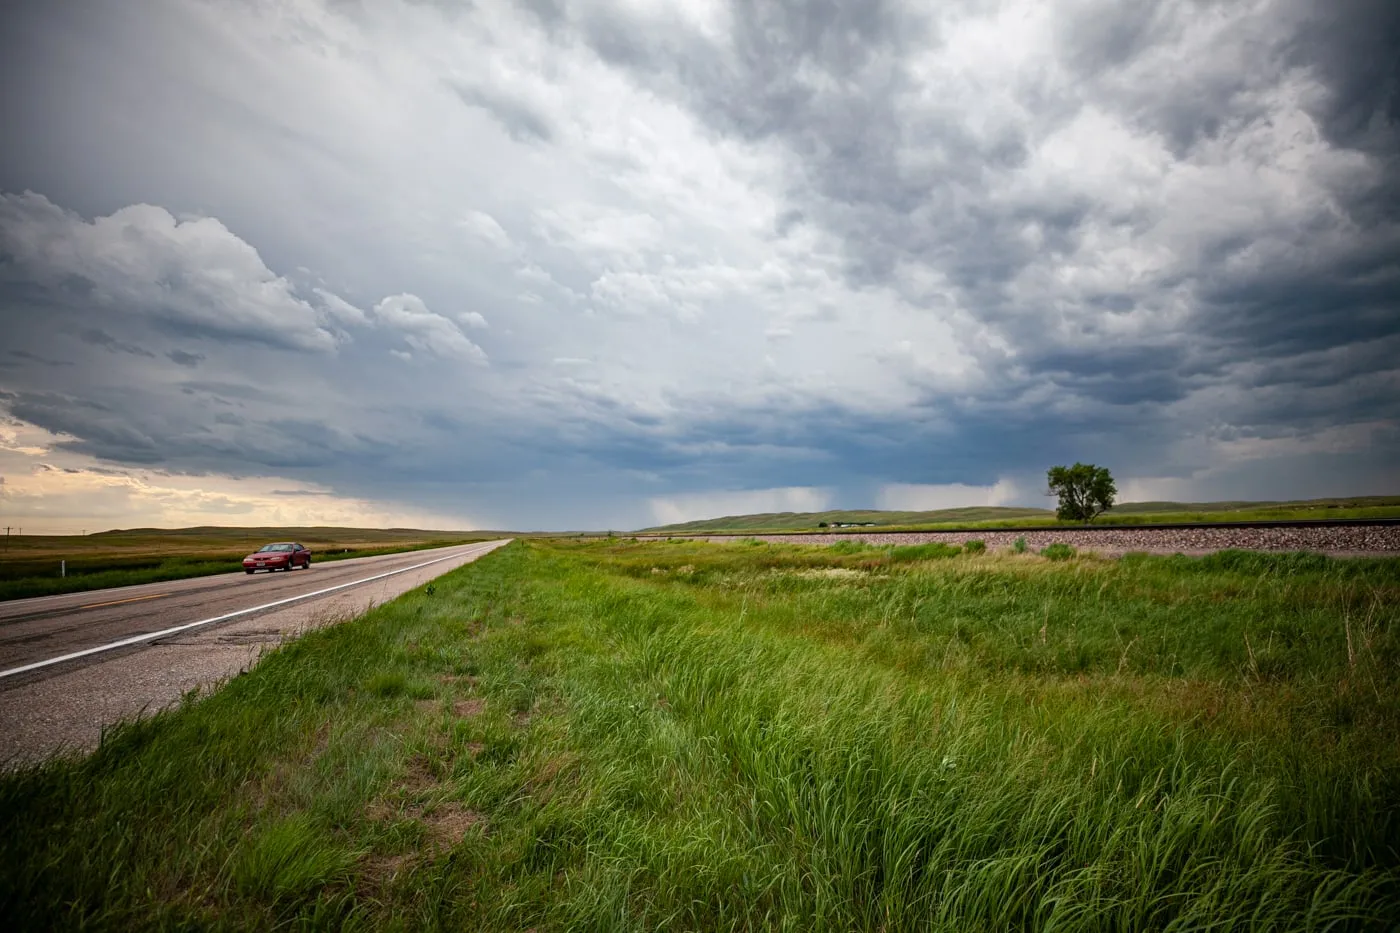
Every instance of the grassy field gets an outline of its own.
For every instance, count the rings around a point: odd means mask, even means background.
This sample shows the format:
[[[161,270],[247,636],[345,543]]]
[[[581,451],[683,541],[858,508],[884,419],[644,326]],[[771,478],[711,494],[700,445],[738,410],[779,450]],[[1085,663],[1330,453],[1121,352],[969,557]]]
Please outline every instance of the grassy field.
[[[288,528],[256,528],[203,527],[183,529],[140,529],[65,536],[12,536],[0,553],[0,600],[64,593],[238,571],[243,557],[264,544],[277,541],[297,541],[310,548],[316,561],[334,560],[465,543],[495,537],[490,532],[449,532],[406,529]],[[60,561],[66,561],[66,577],[60,575]]]
[[[715,534],[806,533],[823,530],[841,531],[835,528],[822,529],[819,523],[874,523],[881,531],[1024,527],[1081,527],[1078,523],[1058,521],[1052,509],[997,507],[974,507],[920,512],[867,510],[853,510],[810,513],[766,513],[716,518],[644,529],[640,534],[711,533]],[[1205,523],[1229,521],[1400,518],[1400,496],[1375,496],[1344,499],[1323,499],[1286,502],[1230,502],[1196,503],[1158,502],[1123,503],[1095,519],[1095,525],[1186,523]]]
[[[973,554],[941,546],[886,549],[745,544],[519,541],[361,618],[288,644],[212,697],[110,733],[97,753],[0,778],[0,910],[16,928],[261,928],[553,930],[993,930],[1394,929],[1400,897],[1400,562],[1226,552],[1200,559]]]

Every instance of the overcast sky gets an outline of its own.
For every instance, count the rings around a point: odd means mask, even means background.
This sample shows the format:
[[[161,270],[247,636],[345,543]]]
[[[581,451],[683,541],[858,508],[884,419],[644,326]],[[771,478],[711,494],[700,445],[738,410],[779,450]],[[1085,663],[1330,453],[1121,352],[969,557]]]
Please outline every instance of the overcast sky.
[[[3,4],[0,66],[0,522],[39,532],[150,525],[306,523],[515,528],[621,528],[745,511],[1045,503],[1044,469],[1079,459],[1110,467],[1124,499],[1250,499],[1400,492],[1400,5],[1386,0],[948,2],[641,0],[43,2]]]

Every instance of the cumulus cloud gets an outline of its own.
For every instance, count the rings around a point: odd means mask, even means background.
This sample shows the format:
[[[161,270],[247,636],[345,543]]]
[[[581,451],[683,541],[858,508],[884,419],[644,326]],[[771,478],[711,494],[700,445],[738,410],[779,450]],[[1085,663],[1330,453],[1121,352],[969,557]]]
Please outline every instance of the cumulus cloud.
[[[346,325],[365,325],[369,323],[369,317],[364,311],[340,297],[322,288],[312,288],[313,293],[320,299],[322,308],[335,322]]]
[[[154,316],[174,327],[299,350],[330,351],[337,345],[332,335],[318,325],[313,307],[295,295],[288,280],[269,271],[256,250],[213,218],[178,220],[166,209],[148,204],[131,205],[89,221],[59,207],[41,193],[0,194],[0,249],[9,259],[3,274],[10,283],[35,285],[72,295],[72,299],[117,313]]]
[[[398,332],[405,344],[415,350],[445,359],[456,359],[478,364],[486,364],[486,353],[464,335],[457,325],[447,318],[430,311],[421,299],[411,294],[400,294],[384,298],[374,306],[376,321]]]
[[[466,230],[475,238],[484,243],[502,250],[510,250],[514,245],[510,237],[495,218],[483,211],[472,210],[467,212],[466,216],[459,222],[459,226]]]

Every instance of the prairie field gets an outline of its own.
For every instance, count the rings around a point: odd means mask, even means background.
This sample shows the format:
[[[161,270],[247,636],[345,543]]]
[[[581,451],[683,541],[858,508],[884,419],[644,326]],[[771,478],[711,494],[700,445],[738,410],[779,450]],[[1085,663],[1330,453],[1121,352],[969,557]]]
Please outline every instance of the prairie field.
[[[984,552],[945,546],[533,540],[518,541],[358,619],[288,643],[213,695],[111,732],[96,752],[0,777],[0,912],[21,928],[636,930],[1393,930],[1400,904],[1400,560],[1224,552],[1204,558]]]

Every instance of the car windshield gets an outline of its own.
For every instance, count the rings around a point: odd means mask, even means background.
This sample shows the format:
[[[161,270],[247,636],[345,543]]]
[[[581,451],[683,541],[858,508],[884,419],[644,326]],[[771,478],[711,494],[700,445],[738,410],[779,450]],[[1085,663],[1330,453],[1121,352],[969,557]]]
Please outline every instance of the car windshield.
[[[266,552],[285,552],[293,550],[293,545],[289,544],[270,544],[263,547],[259,550],[259,553]]]

